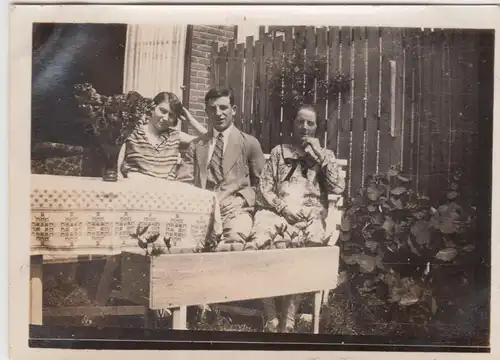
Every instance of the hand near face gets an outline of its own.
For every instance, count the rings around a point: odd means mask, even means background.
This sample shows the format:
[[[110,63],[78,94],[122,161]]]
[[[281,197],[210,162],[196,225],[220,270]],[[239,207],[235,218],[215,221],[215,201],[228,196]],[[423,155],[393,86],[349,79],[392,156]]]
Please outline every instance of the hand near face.
[[[302,138],[302,145],[305,149],[309,144],[316,155],[317,154],[321,152],[322,148],[318,139],[314,137],[306,136]]]

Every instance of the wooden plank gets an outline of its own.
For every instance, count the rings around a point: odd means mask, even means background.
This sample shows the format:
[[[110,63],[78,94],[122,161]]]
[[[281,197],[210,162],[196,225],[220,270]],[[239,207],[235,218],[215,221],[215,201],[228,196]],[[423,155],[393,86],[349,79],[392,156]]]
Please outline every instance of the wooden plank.
[[[443,55],[442,43],[444,42],[443,33],[434,31],[431,35],[432,41],[433,80],[432,93],[434,94],[432,99],[431,134],[431,175],[430,179],[431,183],[430,190],[431,199],[440,204],[445,199],[442,198],[443,192],[446,188],[445,184],[446,180],[445,176],[446,172],[444,171],[445,165],[441,150],[446,139],[446,134],[442,132],[442,122],[443,122],[441,109],[443,100],[442,91],[442,79],[443,75],[442,71]]]
[[[368,81],[366,130],[366,143],[364,164],[365,176],[376,173],[377,171],[377,163],[378,157],[377,152],[379,119],[380,111],[379,96],[380,68],[381,64],[380,53],[380,32],[379,28],[367,28],[368,48]]]
[[[253,109],[254,89],[254,40],[253,36],[249,36],[246,38],[245,55],[245,84],[244,93],[243,126],[243,131],[248,133],[252,133],[252,120],[253,118],[252,113]]]
[[[401,168],[402,156],[401,158],[402,140],[402,129],[403,109],[402,105],[403,99],[403,68],[404,62],[402,40],[402,29],[394,29],[393,34],[393,58],[395,62],[396,72],[394,102],[394,109],[393,107],[394,115],[393,123],[394,129],[391,153],[391,165]]]
[[[234,79],[233,82],[235,97],[235,103],[237,107],[236,112],[235,125],[240,129],[242,129],[243,119],[242,106],[243,108],[243,70],[244,52],[244,48],[245,44],[242,43],[237,45],[235,53],[233,76]]]
[[[320,313],[322,300],[322,292],[315,292],[314,296],[313,305],[313,333],[315,334],[319,334],[320,317]]]
[[[143,315],[147,312],[147,307],[141,306],[72,306],[68,307],[45,307],[43,310],[43,316],[48,317],[59,317],[68,316],[66,317],[83,316],[93,317],[102,316],[124,316]]]
[[[477,46],[478,39],[475,30],[470,30],[465,33],[463,38],[464,50],[464,78],[465,78],[463,94],[463,101],[466,105],[464,109],[464,145],[466,149],[464,159],[464,176],[462,189],[463,195],[463,199],[469,203],[476,203],[477,187],[473,185],[476,171],[480,171],[475,165],[480,162],[477,157],[478,155],[477,140],[478,132],[477,125],[480,120],[478,116],[478,56],[479,50]]]
[[[414,103],[413,129],[412,140],[413,138],[412,148],[412,182],[414,192],[419,192],[420,188],[420,156],[421,128],[420,128],[422,101],[422,58],[424,54],[422,52],[421,40],[422,32],[417,29],[413,36],[414,40],[414,46],[413,51],[415,75],[414,76]]]
[[[232,39],[228,42],[227,64],[227,70],[226,87],[227,87],[231,88],[234,92],[234,83],[235,79],[234,75],[235,67],[235,41],[236,40]]]
[[[254,75],[255,79],[254,102],[255,105],[253,114],[252,129],[252,135],[259,139],[261,134],[261,107],[265,106],[262,104],[263,94],[265,90],[263,82],[262,70],[264,65],[263,58],[263,48],[261,40],[256,40],[254,48]]]
[[[326,146],[326,114],[327,92],[325,86],[328,77],[327,68],[327,54],[328,48],[326,28],[325,27],[321,27],[316,30],[317,59],[319,60],[318,66],[319,74],[324,76],[317,79],[317,83],[316,98],[316,107],[318,114],[318,124],[317,135],[320,140],[322,146]]]
[[[379,164],[378,168],[379,172],[387,172],[390,165],[390,155],[392,148],[392,140],[390,130],[391,94],[391,65],[390,63],[393,59],[393,35],[394,29],[390,28],[381,28],[381,35],[382,43],[381,47],[382,57],[381,86],[380,120],[379,123],[380,136],[379,151]]]
[[[305,63],[306,39],[306,26],[295,26],[294,29],[295,36],[294,47],[294,52],[297,58],[297,62],[299,67],[303,70]],[[300,82],[298,87],[294,86],[294,90],[298,92],[299,94],[303,94],[305,89],[305,82]],[[295,101],[293,105],[294,111],[294,118],[297,111],[301,104],[301,103]]]
[[[305,64],[306,71],[305,88],[305,92],[304,103],[309,104],[315,104],[315,79],[313,75],[312,77],[316,55],[316,44],[315,27],[311,26],[307,26],[305,34],[306,48],[306,60]]]
[[[424,29],[423,38],[423,44],[422,77],[422,110],[420,122],[421,139],[420,146],[420,172],[419,177],[421,186],[420,187],[420,191],[425,195],[429,195],[430,178],[431,170],[431,154],[430,150],[431,146],[431,139],[430,132],[431,128],[432,100],[433,71],[432,50],[432,38],[430,29]]]
[[[221,87],[226,87],[227,81],[227,55],[228,57],[227,47],[223,46],[219,51],[219,56],[218,60],[219,64],[219,80],[218,85]]]
[[[185,306],[180,306],[182,307],[175,308],[172,310],[172,314],[173,318],[172,325],[173,329],[178,330],[187,330],[187,307]]]
[[[362,185],[363,179],[363,158],[364,148],[365,96],[365,87],[366,73],[365,60],[366,40],[364,27],[356,27],[353,32],[354,36],[354,42],[353,42],[355,58],[354,59],[354,86],[353,107],[352,130],[352,143],[351,172],[351,179],[350,183],[351,189],[350,193],[353,197]]]
[[[113,276],[114,272],[118,267],[120,263],[120,254],[115,256],[111,256],[107,258],[100,281],[98,286],[95,304],[99,306],[105,306],[109,298],[111,290],[110,287],[113,281]]]
[[[43,321],[43,255],[36,255],[34,256],[30,256],[30,324],[35,325],[42,325]]]
[[[404,87],[403,108],[402,147],[403,151],[402,155],[403,171],[407,175],[412,173],[412,164],[411,160],[412,152],[412,141],[413,119],[413,107],[414,95],[413,91],[414,79],[414,55],[411,49],[414,47],[413,32],[411,29],[406,29],[404,35],[404,50],[403,54],[404,60]]]
[[[339,122],[340,96],[335,99],[329,94],[328,105],[327,141],[327,148],[333,150],[338,156],[338,136]],[[335,27],[329,27],[328,32],[328,77],[329,81],[337,76],[340,72],[340,37],[339,28]]]
[[[454,30],[451,39],[450,63],[451,67],[450,71],[451,75],[452,117],[452,125],[451,170],[452,173],[457,170],[463,168],[464,147],[462,130],[463,128],[463,112],[465,105],[463,102],[464,99],[462,95],[463,87],[463,79],[464,75],[461,65],[463,61],[462,44],[463,38],[462,40],[463,32],[460,30]]]
[[[451,90],[450,55],[451,30],[443,30],[443,39],[442,50],[443,52],[441,68],[442,77],[441,82],[441,86],[443,97],[442,96],[441,119],[440,123],[441,129],[441,137],[442,141],[441,152],[441,156],[443,160],[443,168],[445,172],[442,186],[449,187],[451,155],[450,149],[451,143],[451,115],[452,117],[451,108]]]
[[[270,137],[270,142],[269,151],[275,146],[282,142],[281,138],[282,124],[282,112],[281,99],[282,85],[280,84],[277,89],[273,90],[270,96],[271,100],[270,109],[271,115],[269,118],[269,122],[271,122]],[[274,37],[273,44],[273,58],[277,61],[278,59],[282,59],[283,55],[284,45],[282,36]],[[271,68],[271,73],[274,78],[277,73],[278,69]]]
[[[339,127],[339,148],[338,157],[350,160],[350,139],[351,117],[351,107],[352,97],[350,92],[341,96],[340,118]],[[351,28],[347,27],[341,27],[341,70],[344,75],[351,77],[354,75],[351,72]],[[351,87],[353,87],[353,82],[351,82]]]
[[[151,289],[150,309],[157,309],[204,304],[228,302],[319,291],[326,288],[336,287],[339,247],[329,247],[218,253],[170,255],[155,257],[151,266]],[[128,260],[125,265],[138,269],[147,261],[143,255],[128,253],[123,257]],[[295,274],[290,273],[290,263],[302,270]],[[143,279],[144,274],[135,272],[135,277]],[[144,287],[144,282],[134,281],[138,285]],[[131,265],[128,263],[140,263]]]
[[[269,91],[269,81],[272,75],[272,67],[269,62],[264,61],[260,64],[264,66],[262,70],[261,76],[265,76],[262,79],[263,91],[261,91],[261,101],[264,106],[261,117],[261,135],[259,139],[264,152],[270,152],[271,140],[270,142],[271,130],[272,112],[271,95]],[[273,42],[271,36],[266,36],[263,47],[263,54],[264,59],[273,59]]]
[[[284,104],[283,109],[282,136],[283,142],[289,142],[291,139],[293,131],[293,122],[295,115],[295,111],[292,105],[293,101],[293,96],[292,94],[293,86],[290,78],[287,76],[284,80]],[[284,48],[285,64],[289,62],[286,59],[291,59],[293,55],[294,47],[294,40],[291,32],[285,35],[285,41]]]

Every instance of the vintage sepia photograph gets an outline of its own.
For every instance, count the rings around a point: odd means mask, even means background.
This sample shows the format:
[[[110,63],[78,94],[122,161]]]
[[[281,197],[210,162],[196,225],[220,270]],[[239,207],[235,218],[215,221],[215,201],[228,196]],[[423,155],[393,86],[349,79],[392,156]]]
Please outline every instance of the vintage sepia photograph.
[[[141,18],[129,23],[37,22],[32,24],[31,118],[29,347],[105,349],[151,348],[206,349],[225,342],[235,349],[287,346],[291,349],[363,350],[426,347],[436,351],[488,352],[490,346],[491,236],[494,52],[494,29],[316,25],[301,24],[299,18],[291,19],[296,25],[276,25],[244,21],[234,24],[141,24]]]

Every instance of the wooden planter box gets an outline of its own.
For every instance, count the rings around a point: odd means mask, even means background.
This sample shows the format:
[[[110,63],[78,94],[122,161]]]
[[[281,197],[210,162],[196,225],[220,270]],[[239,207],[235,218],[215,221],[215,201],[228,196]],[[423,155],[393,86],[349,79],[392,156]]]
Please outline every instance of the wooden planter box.
[[[139,305],[154,309],[174,308],[174,327],[185,328],[185,307],[195,305],[220,303],[312,292],[321,293],[322,290],[335,288],[337,282],[339,255],[339,248],[335,246],[324,247],[258,251],[186,254],[170,254],[153,257],[132,253],[123,253],[121,262],[122,276],[122,296]],[[315,307],[316,319],[319,315],[320,298]]]

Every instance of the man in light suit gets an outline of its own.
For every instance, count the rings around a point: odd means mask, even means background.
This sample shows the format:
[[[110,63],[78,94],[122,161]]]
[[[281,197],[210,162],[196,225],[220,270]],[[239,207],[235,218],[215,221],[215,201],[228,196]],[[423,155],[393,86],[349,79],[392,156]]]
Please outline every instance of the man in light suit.
[[[208,118],[209,131],[191,142],[184,156],[184,160],[177,177],[178,180],[190,183],[198,187],[215,191],[219,201],[223,225],[222,241],[218,244],[216,251],[227,251],[242,250],[251,231],[253,223],[252,215],[255,202],[255,188],[265,163],[265,159],[260,144],[256,138],[241,131],[234,126],[234,116],[237,108],[234,102],[234,94],[228,89],[212,88],[205,96],[205,108]]]

